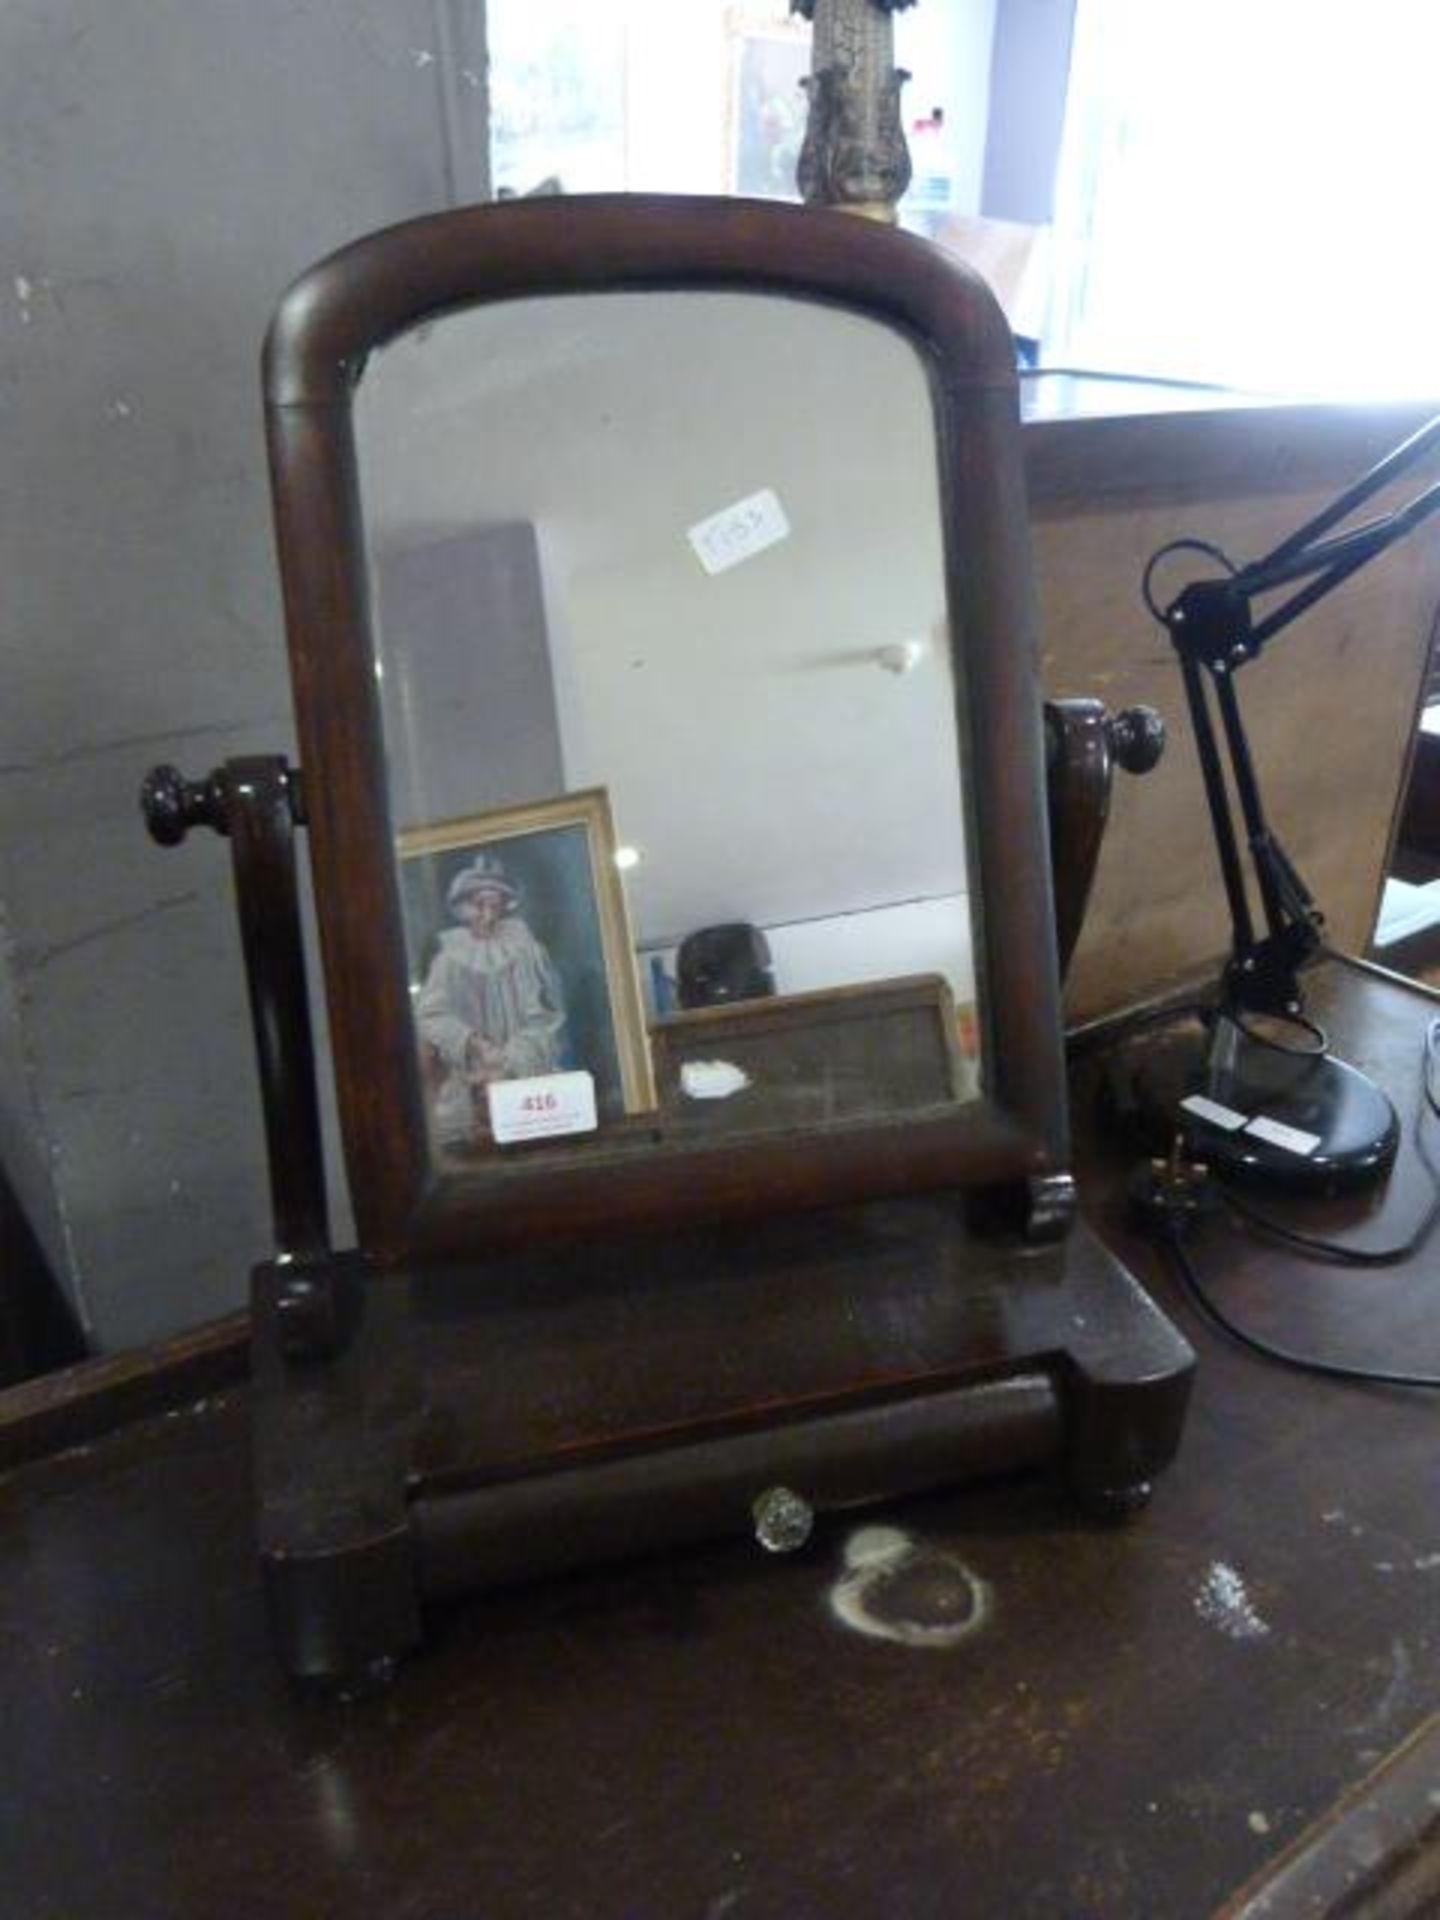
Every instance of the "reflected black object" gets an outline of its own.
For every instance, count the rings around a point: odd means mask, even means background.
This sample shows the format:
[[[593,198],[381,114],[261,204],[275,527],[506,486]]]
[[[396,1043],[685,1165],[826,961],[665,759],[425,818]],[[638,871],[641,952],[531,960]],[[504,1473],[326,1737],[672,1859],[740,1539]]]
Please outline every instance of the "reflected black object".
[[[680,944],[677,956],[677,991],[680,1007],[689,1009],[773,996],[776,992],[769,944],[763,932],[752,924],[740,922],[702,928],[688,935]]]

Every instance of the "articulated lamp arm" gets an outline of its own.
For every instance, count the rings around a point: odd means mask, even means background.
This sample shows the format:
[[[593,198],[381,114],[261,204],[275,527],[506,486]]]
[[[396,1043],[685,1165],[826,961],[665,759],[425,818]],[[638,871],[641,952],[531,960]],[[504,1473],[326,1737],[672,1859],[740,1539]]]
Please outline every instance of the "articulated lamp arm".
[[[1178,549],[1200,550],[1228,567],[1223,555],[1206,543],[1181,540],[1159,550],[1146,569],[1143,592],[1148,606],[1167,631],[1179,658],[1232,925],[1232,953],[1222,983],[1222,1006],[1239,1013],[1301,1014],[1302,1000],[1297,974],[1323,937],[1323,916],[1300,875],[1269,828],[1234,684],[1234,675],[1284,628],[1440,508],[1440,482],[1398,509],[1346,531],[1333,532],[1367,500],[1440,442],[1440,418],[1436,418],[1391,452],[1349,489],[1267,555],[1244,567],[1193,582],[1161,609],[1152,596],[1151,583],[1158,563]],[[1233,789],[1265,924],[1257,934],[1245,877],[1232,793]],[[1298,581],[1299,589],[1257,621],[1253,601]]]

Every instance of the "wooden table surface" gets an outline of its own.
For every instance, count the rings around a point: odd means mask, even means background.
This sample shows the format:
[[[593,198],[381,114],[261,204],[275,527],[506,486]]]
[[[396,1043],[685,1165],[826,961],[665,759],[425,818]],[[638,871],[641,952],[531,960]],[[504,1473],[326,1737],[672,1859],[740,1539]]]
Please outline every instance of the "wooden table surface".
[[[806,1553],[777,1561],[739,1543],[468,1602],[436,1622],[431,1643],[381,1696],[346,1705],[294,1698],[271,1660],[251,1544],[247,1394],[237,1388],[9,1474],[0,1484],[0,1910],[8,1920],[162,1915],[623,1918],[850,1916],[1210,1916],[1440,1708],[1440,1413],[1430,1395],[1309,1380],[1222,1345],[1175,1294],[1150,1251],[1122,1234],[1110,1196],[1121,1160],[1091,1145],[1081,1159],[1091,1208],[1171,1310],[1201,1355],[1196,1394],[1180,1456],[1137,1523],[1113,1532],[1087,1526],[1047,1480],[1023,1477],[825,1524]],[[1223,1283],[1227,1304],[1273,1333],[1440,1372],[1440,1242],[1399,1271],[1321,1270],[1253,1249],[1219,1226],[1195,1243],[1196,1264]],[[1348,974],[1326,1004],[1341,1049],[1413,1092],[1430,1001]],[[1382,1238],[1422,1205],[1430,1176],[1407,1165],[1371,1237]],[[1331,1911],[1270,1889],[1232,1909],[1249,1915]],[[868,1576],[872,1611],[899,1640],[862,1634],[845,1615]],[[1423,1739],[1409,1788],[1432,1806]]]

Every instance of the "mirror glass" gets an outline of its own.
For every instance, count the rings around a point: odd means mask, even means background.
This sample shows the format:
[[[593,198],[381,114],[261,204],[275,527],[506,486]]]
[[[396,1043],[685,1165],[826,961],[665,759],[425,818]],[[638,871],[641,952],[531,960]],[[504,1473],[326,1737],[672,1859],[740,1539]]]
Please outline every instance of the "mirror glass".
[[[831,1124],[974,1098],[980,1086],[959,711],[948,629],[935,420],[925,362],[903,334],[843,310],[777,295],[669,290],[526,297],[455,312],[407,333],[370,358],[356,395],[355,420],[391,808],[419,1059],[434,1150],[443,1163],[529,1147]]]

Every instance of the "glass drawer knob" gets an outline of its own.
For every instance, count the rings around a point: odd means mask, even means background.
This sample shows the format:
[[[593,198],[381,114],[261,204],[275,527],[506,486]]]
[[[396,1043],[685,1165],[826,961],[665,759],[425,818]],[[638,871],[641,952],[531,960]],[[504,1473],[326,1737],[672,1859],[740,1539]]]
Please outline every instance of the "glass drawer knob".
[[[815,1515],[809,1503],[791,1489],[784,1487],[774,1487],[760,1494],[752,1504],[755,1538],[767,1552],[786,1553],[796,1551],[806,1543],[814,1527]]]

